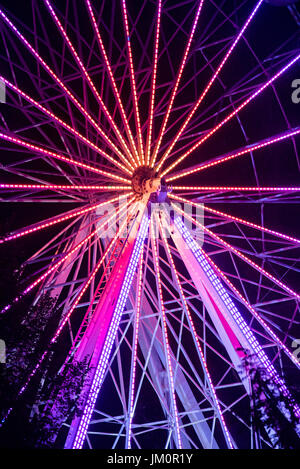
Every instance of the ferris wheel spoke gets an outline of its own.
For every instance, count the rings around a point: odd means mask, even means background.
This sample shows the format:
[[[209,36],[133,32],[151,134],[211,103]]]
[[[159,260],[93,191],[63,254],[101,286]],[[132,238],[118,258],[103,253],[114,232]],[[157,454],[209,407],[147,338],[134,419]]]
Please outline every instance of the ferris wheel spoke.
[[[171,362],[170,349],[167,327],[165,307],[164,306],[163,296],[160,273],[159,265],[159,261],[157,247],[156,242],[157,242],[153,225],[153,219],[150,228],[151,234],[152,246],[155,270],[157,287],[159,304],[163,333],[163,339],[166,359],[167,363],[168,377],[171,399],[172,414],[173,422],[171,422],[171,431],[174,423],[175,426],[175,435],[174,435],[177,447],[180,449],[182,447],[181,440],[179,425],[179,419],[176,401],[173,371]]]
[[[136,81],[133,60],[131,43],[127,11],[126,0],[121,0],[122,4],[122,8],[124,25],[125,35],[127,46],[128,55],[129,61],[130,74],[131,88],[134,106],[134,111],[137,133],[138,137],[139,157],[139,162],[141,165],[144,161],[144,147],[142,134],[141,127],[140,115],[139,111],[138,98],[136,86]]]
[[[156,144],[155,149],[151,158],[151,165],[154,165],[157,158],[157,155],[160,148],[163,136],[165,132],[166,128],[176,95],[181,79],[185,65],[187,61],[196,28],[204,1],[205,0],[199,0],[199,3],[197,7],[196,13],[192,27],[187,44],[185,48],[183,56],[174,87],[173,87],[171,96],[169,102],[159,134]]]
[[[21,389],[20,389],[18,393],[17,398],[21,396],[24,393],[32,379],[40,368],[42,364],[48,355],[51,347],[58,339],[62,331],[69,320],[72,314],[78,305],[83,296],[87,290],[90,286],[96,275],[111,250],[115,244],[119,235],[124,229],[126,224],[126,220],[119,229],[109,245],[107,247],[102,256],[87,279],[83,285],[72,306],[61,322],[59,326],[51,339],[48,347],[43,353],[30,373]],[[64,364],[60,370],[60,374],[65,366]],[[65,364],[69,357],[70,353],[65,361]],[[10,413],[12,409],[8,412]],[[8,415],[4,418],[6,419]]]
[[[87,191],[108,191],[112,190],[121,191],[125,190],[126,191],[131,189],[131,186],[122,186],[100,185],[65,185],[37,184],[6,184],[0,183],[0,190],[14,190],[21,191],[36,190],[43,191],[47,190],[54,191],[61,191],[59,190],[68,191],[76,191],[80,190]]]
[[[266,187],[258,186],[260,187],[254,186],[250,187],[232,186],[173,186],[172,189],[176,191],[201,192],[244,192],[242,191],[251,192],[277,192],[281,193],[290,192],[296,192],[300,191],[300,187]]]
[[[237,217],[231,215],[212,208],[204,205],[204,209],[211,213],[224,218],[230,220],[243,224],[250,227],[267,233],[280,238],[285,239],[285,240],[298,245],[300,244],[300,239],[290,236],[268,228],[248,221],[244,219]],[[168,195],[175,200],[181,201],[181,202],[190,204],[196,207],[203,207],[203,205],[197,203],[187,199],[172,194]]]
[[[86,110],[69,89],[63,83],[60,79],[25,38],[16,27],[9,19],[0,8],[0,15],[9,27],[14,31],[21,41],[29,50],[34,56],[37,60],[50,75],[63,91],[86,118],[89,122],[99,133],[119,157],[128,164],[127,160],[113,142],[108,138],[104,132],[97,123]]]
[[[252,314],[255,318],[262,326],[265,332],[270,335],[270,336],[279,347],[288,357],[296,366],[298,368],[300,368],[300,363],[293,354],[266,323],[263,319],[253,307],[243,296],[238,290],[232,283],[220,268],[216,265],[208,254],[200,247],[199,248],[210,264],[213,268],[215,270],[234,293],[239,300],[243,303]]]
[[[276,81],[280,77],[300,59],[300,54],[298,54],[291,60],[268,80],[253,93],[235,109],[231,113],[212,129],[208,132],[204,134],[204,136],[182,155],[178,158],[166,169],[162,173],[162,177],[169,173],[172,169],[180,163],[203,143],[208,139],[224,125],[240,112],[244,108],[266,89]]]
[[[7,305],[0,313],[5,313],[10,309],[12,305],[19,301],[21,297],[26,295],[30,292],[43,281],[53,272],[57,270],[62,264],[76,252],[80,249],[102,229],[115,217],[121,213],[133,200],[132,198],[118,209],[102,224],[93,231],[85,238],[62,257],[59,261],[55,262],[52,266],[48,268],[44,274],[43,274],[26,288],[23,293],[14,299],[11,304]],[[119,198],[115,198],[110,201],[111,202],[119,200]]]
[[[81,60],[70,39],[56,14],[51,4],[50,0],[44,0],[54,21],[66,42],[79,67],[88,83],[92,91],[100,106],[118,138],[124,151],[127,155],[127,159],[122,157],[123,162],[127,165],[129,165],[132,170],[133,168],[130,162],[132,158],[130,151],[116,124],[103,101],[97,89],[86,68]],[[103,132],[102,135],[106,140],[109,145],[116,151],[116,147],[111,145],[111,143],[107,136]],[[121,156],[119,152],[119,156]]]
[[[179,207],[175,207],[175,210],[185,217],[191,221],[219,243],[228,249],[235,254],[253,268],[259,272],[278,286],[291,296],[300,301],[300,295],[292,289],[265,270],[237,249],[210,230],[205,226],[189,215],[183,212]]]
[[[241,156],[249,154],[254,151],[264,148],[275,143],[277,143],[296,136],[300,134],[300,128],[297,127],[287,132],[282,133],[256,143],[246,146],[246,147],[224,155],[222,155],[206,163],[203,163],[192,167],[186,170],[182,170],[166,178],[166,182],[170,182],[182,177],[187,176],[218,165],[226,162]]]
[[[230,314],[226,319],[227,326],[235,338],[237,347],[239,342],[243,348],[247,343],[246,348],[253,351],[259,360],[261,364],[278,385],[282,395],[288,398],[292,404],[296,415],[300,415],[300,409],[298,405],[292,397],[284,381],[280,376],[260,345],[249,326],[245,321],[221,283],[218,277],[215,273],[205,257],[202,253],[202,249],[191,236],[189,232],[178,216],[174,224],[183,237],[182,239],[190,249],[199,266],[203,270],[201,274],[205,272],[211,282],[211,289],[207,284],[204,288],[209,296],[206,298],[214,298],[214,304],[218,295],[222,298],[223,306],[217,301],[217,309],[222,315],[225,314],[221,312],[224,305],[230,310]],[[194,271],[193,276],[193,281],[197,284],[197,288],[200,288],[201,282],[196,276]],[[281,410],[288,420],[291,418],[290,413],[283,409]],[[228,321],[230,316],[236,324],[233,329]],[[244,380],[244,384],[247,390],[247,385]],[[184,256],[190,256],[185,253]],[[176,236],[174,240],[176,243]]]
[[[101,169],[76,160],[74,160],[61,154],[55,153],[47,149],[26,141],[17,137],[0,132],[0,138],[6,141],[26,148],[32,151],[32,150],[44,156],[51,157],[71,165],[76,166],[94,173],[99,174],[108,178],[117,180],[123,183],[129,184],[130,180],[113,173],[110,173]]]
[[[223,59],[196,103],[192,109],[189,113],[186,119],[168,148],[158,165],[158,170],[162,167],[163,163],[171,152],[175,145],[193,117],[195,113],[211,87],[217,78],[239,41],[243,36],[249,24],[252,20],[259,8],[263,2],[263,0],[259,0],[244,25],[241,29],[235,40],[225,55]]]
[[[112,70],[105,48],[93,10],[90,0],[85,0],[86,4],[91,20],[98,42],[101,52],[105,62],[106,67],[111,83],[114,94],[116,99],[118,103],[121,114],[126,131],[128,137],[130,142],[131,148],[134,154],[137,161],[138,161],[138,156],[136,147],[134,139],[131,131],[126,113],[119,93]],[[136,166],[136,162],[132,161],[133,165]]]
[[[156,80],[157,76],[158,54],[159,43],[160,33],[161,13],[162,5],[162,0],[158,0],[157,5],[157,13],[156,28],[154,46],[153,66],[152,73],[151,88],[150,107],[148,124],[148,128],[146,148],[146,162],[145,160],[146,165],[150,165],[150,156],[153,128],[154,106],[155,100]]]
[[[22,237],[33,233],[40,230],[53,226],[58,223],[60,223],[93,211],[98,208],[105,206],[105,205],[113,203],[117,199],[112,197],[104,202],[99,202],[80,209],[76,209],[58,216],[51,217],[38,223],[34,224],[13,232],[8,235],[3,237],[0,240],[0,244],[13,240],[18,239]]]
[[[164,154],[158,165],[158,169],[160,169],[178,141],[199,107],[204,98],[219,75],[222,69],[231,55],[236,46],[241,38],[242,38],[245,31],[255,15],[257,11],[263,2],[263,0],[259,0],[254,9],[251,13],[244,25],[241,29],[235,40],[225,55],[223,59],[204,90],[201,95],[192,109],[189,113],[188,116],[174,138],[167,150]]]
[[[223,430],[224,436],[227,442],[229,448],[233,449],[233,443],[230,434],[226,425],[224,417],[222,413],[216,393],[202,350],[195,328],[189,308],[186,301],[176,268],[174,262],[163,227],[160,221],[160,229],[164,244],[173,273],[176,280],[176,284],[178,288],[179,294],[184,307],[185,313],[187,317],[190,328],[191,333],[196,346],[198,355],[200,359],[201,364],[211,391],[218,416]]]

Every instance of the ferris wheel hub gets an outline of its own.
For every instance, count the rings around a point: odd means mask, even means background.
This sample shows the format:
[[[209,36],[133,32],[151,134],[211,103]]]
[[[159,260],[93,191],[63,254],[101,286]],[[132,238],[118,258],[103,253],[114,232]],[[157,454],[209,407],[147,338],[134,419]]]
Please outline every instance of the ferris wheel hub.
[[[159,192],[161,188],[161,179],[155,169],[149,166],[144,165],[137,168],[133,173],[131,183],[133,191],[137,199],[139,200],[146,196],[150,195],[150,194]]]

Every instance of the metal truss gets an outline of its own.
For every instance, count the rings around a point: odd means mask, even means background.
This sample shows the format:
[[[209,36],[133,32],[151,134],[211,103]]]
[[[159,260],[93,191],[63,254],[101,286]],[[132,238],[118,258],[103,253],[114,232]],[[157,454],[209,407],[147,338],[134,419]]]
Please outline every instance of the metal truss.
[[[60,324],[48,343],[64,342],[64,363],[87,358],[92,371],[82,390],[84,414],[64,423],[57,437],[65,448],[222,448],[269,448],[271,442],[263,438],[258,442],[250,415],[251,383],[243,370],[244,349],[252,352],[285,397],[290,397],[297,416],[300,412],[287,383],[295,379],[299,364],[292,347],[299,334],[299,262],[300,236],[298,218],[299,193],[299,118],[295,107],[286,98],[299,59],[299,29],[296,6],[279,9],[264,1],[173,0],[106,0],[32,1],[26,16],[19,13],[18,6],[2,0],[0,10],[0,32],[1,82],[5,88],[5,103],[0,103],[0,199],[7,212],[13,207],[21,217],[0,239],[0,249],[28,242],[28,253],[23,260],[22,294],[3,307],[2,314],[9,314],[13,303],[30,294],[34,303],[47,291],[57,298],[61,314]],[[161,181],[161,190],[138,200],[131,178],[140,166],[150,167]],[[31,370],[19,394],[23,392],[48,353],[48,348]]]

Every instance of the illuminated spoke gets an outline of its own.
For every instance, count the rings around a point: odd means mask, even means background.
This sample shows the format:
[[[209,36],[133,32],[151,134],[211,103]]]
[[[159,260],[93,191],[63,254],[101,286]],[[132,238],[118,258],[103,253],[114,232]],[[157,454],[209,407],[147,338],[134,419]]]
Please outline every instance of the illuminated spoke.
[[[277,231],[269,229],[266,227],[248,221],[231,215],[209,207],[206,205],[204,205],[204,209],[211,213],[225,218],[225,219],[234,221],[243,224],[247,226],[258,230],[286,240],[293,243],[300,244],[300,239],[286,235]],[[181,202],[185,203],[190,204],[196,207],[201,207],[202,210],[203,205],[197,203],[176,195],[170,194],[170,197]]]
[[[210,375],[204,355],[201,346],[194,324],[179,278],[171,252],[166,237],[161,221],[160,224],[160,229],[165,249],[167,253],[169,261],[173,271],[174,276],[176,280],[176,285],[178,289],[180,297],[182,301],[184,308],[188,321],[191,333],[196,346],[199,358],[207,379],[213,399],[223,431],[226,440],[229,448],[233,450],[233,444],[223,415],[220,406],[214,386]]]
[[[23,140],[0,132],[0,139],[19,145],[32,151],[32,150],[45,156],[53,158],[64,162],[98,174],[104,176],[108,177],[110,179],[114,179],[123,183],[129,183],[130,181],[116,174],[108,172],[81,162],[74,160],[64,156],[65,155],[58,154],[44,148],[38,146],[34,144],[29,143]]]
[[[90,123],[99,133],[109,145],[118,156],[127,164],[129,164],[125,157],[124,157],[120,151],[114,144],[107,136],[104,132],[71,92],[63,83],[50,67],[46,63],[29,43],[25,38],[8,18],[0,8],[0,15],[9,26],[17,35],[23,43],[51,76],[73,103],[82,113]],[[5,82],[4,77],[0,77],[1,80]]]
[[[176,401],[175,390],[175,386],[170,352],[170,348],[168,336],[166,316],[160,275],[159,260],[157,248],[157,242],[156,238],[152,219],[150,230],[151,228],[151,236],[156,278],[160,311],[163,331],[163,337],[168,374],[169,386],[171,397],[171,403],[172,411],[174,422],[171,422],[171,429],[174,423],[175,427],[175,436],[177,447],[179,449],[182,447],[181,442],[181,438],[179,426],[179,422],[177,406]]]
[[[202,253],[213,268],[240,300],[247,308],[252,314],[258,322],[262,325],[264,330],[271,336],[274,341],[284,352],[295,365],[300,369],[300,363],[295,356],[277,336],[274,332],[266,323],[262,318],[252,306],[235,287],[221,269],[219,269],[217,265],[212,261],[211,257],[207,255],[203,249],[199,247]]]
[[[250,187],[232,186],[172,186],[172,189],[177,191],[200,192],[230,192],[235,191],[240,192],[238,191],[244,192],[242,191],[251,192],[296,192],[300,191],[300,187],[260,187],[254,186]]]
[[[259,0],[256,6],[250,15],[233,43],[226,54],[206,87],[199,98],[194,106],[183,124],[160,161],[158,166],[158,170],[159,170],[181,136],[187,126],[193,117],[195,113],[211,87],[217,78],[222,69],[241,38],[252,19],[263,2],[263,0]]]
[[[136,122],[136,127],[138,136],[139,152],[139,162],[142,163],[144,162],[144,148],[141,127],[139,108],[138,102],[138,98],[136,86],[136,83],[133,60],[131,44],[129,27],[126,3],[126,0],[122,0],[122,7],[124,23],[124,27],[126,36],[127,47],[129,60],[130,73],[131,85],[133,97],[135,118]]]
[[[271,137],[258,143],[253,144],[248,146],[244,148],[218,157],[207,163],[202,163],[192,167],[186,170],[179,171],[172,176],[171,174],[165,181],[170,182],[182,177],[197,173],[203,170],[211,168],[220,164],[234,159],[240,156],[247,155],[254,151],[267,147],[272,144],[277,143],[296,136],[300,134],[300,128],[295,128],[288,132]]]
[[[93,81],[87,71],[74,47],[70,39],[58,18],[49,0],[44,0],[58,28],[63,36],[69,47],[79,67],[82,71],[85,77],[99,104],[105,115],[115,132],[123,148],[129,159],[132,159],[131,154],[118,128],[103,101]],[[123,161],[127,164],[133,169],[133,167],[128,160],[122,157]],[[110,140],[104,134],[100,134],[105,137],[107,142],[111,145]],[[113,146],[115,152],[117,147]]]
[[[166,113],[165,114],[162,126],[159,134],[154,152],[151,159],[151,165],[154,165],[157,158],[157,155],[160,148],[163,136],[165,132],[168,121],[178,89],[183,72],[188,56],[198,21],[204,0],[200,0],[197,9],[195,17],[193,24],[185,50],[178,73],[176,81],[174,87],[173,87],[171,96]]]
[[[121,98],[115,80],[111,67],[104,45],[97,23],[94,15],[90,0],[85,0],[90,16],[93,26],[98,42],[100,48],[103,56],[112,86],[114,94],[118,103],[121,114],[125,127],[131,146],[133,152],[137,161],[138,161],[138,155],[133,137],[128,121]],[[137,163],[132,163],[135,165]]]
[[[224,119],[217,125],[209,131],[197,142],[188,150],[182,155],[164,171],[162,172],[162,176],[164,176],[172,170],[176,166],[180,163],[195,150],[204,142],[209,138],[218,130],[235,116],[253,100],[259,95],[267,88],[273,83],[290,68],[300,59],[300,54],[298,54],[286,65],[281,69],[271,78],[261,86],[248,98],[244,101],[233,111]]]
[[[154,112],[155,94],[156,84],[157,70],[158,54],[159,40],[160,30],[161,16],[162,0],[158,0],[157,13],[157,18],[156,29],[154,50],[153,67],[152,73],[151,92],[150,104],[149,119],[146,150],[146,165],[150,165],[150,157],[151,145],[153,129],[153,120]]]
[[[129,201],[124,204],[111,215],[104,223],[99,226],[93,231],[85,238],[73,248],[62,257],[59,261],[55,262],[52,266],[48,268],[44,274],[43,274],[25,289],[21,295],[17,297],[13,300],[12,304],[7,305],[0,313],[4,313],[8,311],[14,303],[18,302],[22,297],[29,293],[38,285],[44,280],[53,272],[55,271],[76,252],[89,242],[96,234],[100,231],[110,222],[122,212],[133,200],[133,197]],[[118,201],[120,197],[113,199],[109,202],[112,203]]]
[[[284,283],[279,280],[272,275],[238,250],[217,235],[205,226],[194,219],[189,215],[185,213],[178,207],[176,207],[176,211],[177,211],[183,215],[197,226],[203,230],[207,233],[220,244],[228,249],[252,267],[277,285],[282,289],[295,298],[295,299],[300,300],[300,295]]]

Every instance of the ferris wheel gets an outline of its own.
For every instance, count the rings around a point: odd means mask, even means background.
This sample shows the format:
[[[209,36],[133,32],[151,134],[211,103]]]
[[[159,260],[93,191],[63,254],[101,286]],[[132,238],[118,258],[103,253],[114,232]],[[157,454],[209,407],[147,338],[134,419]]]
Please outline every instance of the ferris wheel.
[[[255,434],[250,416],[251,382],[242,365],[248,352],[285,397],[290,397],[298,418],[300,410],[293,398],[286,378],[298,372],[299,362],[293,350],[299,324],[299,266],[300,232],[297,238],[297,209],[299,201],[299,121],[294,103],[287,105],[292,93],[291,84],[300,61],[297,9],[277,8],[266,1],[174,0],[83,0],[79,1],[31,0],[29,10],[18,15],[18,6],[1,0],[1,85],[6,98],[0,106],[1,201],[34,210],[42,206],[46,215],[3,236],[0,248],[14,242],[17,250],[23,240],[32,237],[35,251],[24,263],[23,293],[3,308],[2,314],[10,314],[12,305],[30,293],[36,302],[46,291],[57,297],[62,312],[59,326],[49,341],[49,347],[63,338],[67,349],[65,363],[87,359],[91,372],[82,389],[83,412],[64,425],[65,448],[192,448],[255,448]],[[46,350],[29,373],[21,394],[50,351]]]

